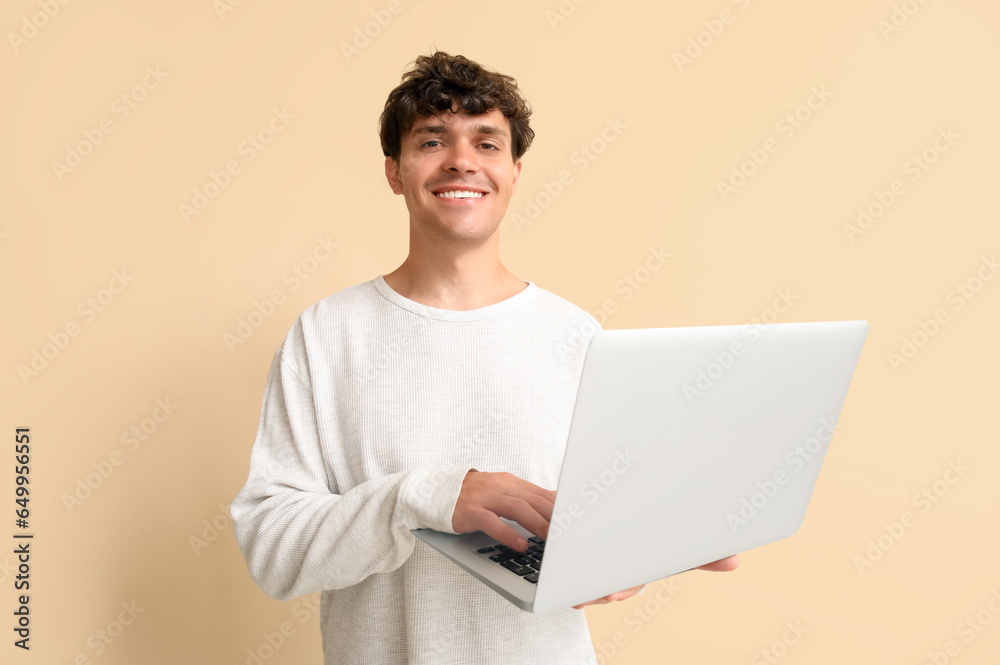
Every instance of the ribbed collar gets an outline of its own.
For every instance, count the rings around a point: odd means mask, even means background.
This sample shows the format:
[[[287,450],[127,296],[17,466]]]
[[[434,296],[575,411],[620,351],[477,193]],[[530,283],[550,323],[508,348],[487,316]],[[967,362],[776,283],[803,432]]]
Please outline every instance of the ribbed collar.
[[[446,321],[474,321],[490,317],[518,306],[526,302],[536,294],[538,289],[534,282],[528,281],[526,287],[521,291],[505,300],[484,307],[468,310],[448,310],[428,306],[406,298],[391,288],[384,279],[384,275],[379,275],[371,281],[375,289],[390,301],[402,307],[419,315]]]

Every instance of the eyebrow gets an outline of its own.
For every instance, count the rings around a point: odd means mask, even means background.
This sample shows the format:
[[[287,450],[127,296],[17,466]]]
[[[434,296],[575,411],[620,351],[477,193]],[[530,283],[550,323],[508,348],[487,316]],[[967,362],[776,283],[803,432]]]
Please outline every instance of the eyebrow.
[[[472,129],[477,134],[495,135],[508,138],[507,132],[498,126],[491,124],[479,124]],[[412,130],[413,135],[424,134],[444,134],[448,133],[448,129],[442,125],[423,125]]]

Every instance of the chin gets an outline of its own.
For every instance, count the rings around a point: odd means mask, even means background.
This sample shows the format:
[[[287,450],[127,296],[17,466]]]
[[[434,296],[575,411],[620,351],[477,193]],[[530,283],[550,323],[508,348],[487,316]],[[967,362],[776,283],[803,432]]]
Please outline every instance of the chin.
[[[416,228],[422,230],[428,235],[472,239],[476,238],[487,239],[497,232],[502,220],[491,220],[487,222],[480,222],[474,223],[464,219],[445,221],[435,218],[416,223]]]

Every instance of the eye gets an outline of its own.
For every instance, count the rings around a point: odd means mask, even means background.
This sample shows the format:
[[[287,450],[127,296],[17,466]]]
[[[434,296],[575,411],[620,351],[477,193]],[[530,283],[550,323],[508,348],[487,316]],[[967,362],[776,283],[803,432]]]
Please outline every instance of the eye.
[[[498,151],[501,149],[494,144],[488,143],[481,143],[480,146],[486,146],[494,151]],[[421,144],[421,147],[425,147],[432,143],[439,144],[441,143],[437,140],[428,140]]]

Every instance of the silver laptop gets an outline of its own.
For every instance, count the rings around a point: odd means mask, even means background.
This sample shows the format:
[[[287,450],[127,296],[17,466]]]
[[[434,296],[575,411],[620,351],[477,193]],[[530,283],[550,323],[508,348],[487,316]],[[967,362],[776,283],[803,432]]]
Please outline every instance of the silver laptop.
[[[868,330],[868,321],[822,322],[611,330],[598,331],[587,348],[560,474],[548,537],[544,542],[512,520],[503,520],[529,539],[530,549],[524,554],[507,550],[485,533],[448,534],[427,529],[412,530],[414,534],[519,607],[540,614],[563,609],[662,578],[793,535],[801,526]]]

